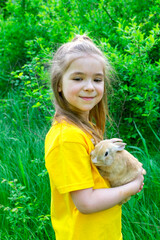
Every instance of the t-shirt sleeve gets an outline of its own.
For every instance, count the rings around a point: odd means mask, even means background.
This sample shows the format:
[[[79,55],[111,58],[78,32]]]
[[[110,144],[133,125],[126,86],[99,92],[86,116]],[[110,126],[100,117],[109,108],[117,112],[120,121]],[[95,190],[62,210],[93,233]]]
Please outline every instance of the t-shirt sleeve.
[[[94,185],[91,168],[90,159],[90,155],[87,150],[87,146],[85,146],[85,143],[83,144],[77,141],[78,142],[67,142],[63,141],[51,150],[47,157],[46,165],[50,178],[57,189],[61,194],[77,190],[93,187]]]

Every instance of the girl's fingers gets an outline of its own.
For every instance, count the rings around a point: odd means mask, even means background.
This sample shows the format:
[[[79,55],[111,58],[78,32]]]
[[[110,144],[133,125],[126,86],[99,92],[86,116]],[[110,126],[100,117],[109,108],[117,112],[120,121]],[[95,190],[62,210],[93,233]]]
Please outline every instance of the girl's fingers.
[[[144,169],[142,169],[142,174],[145,175],[146,175],[146,170]]]
[[[143,188],[144,184],[143,182],[138,192],[141,192]]]

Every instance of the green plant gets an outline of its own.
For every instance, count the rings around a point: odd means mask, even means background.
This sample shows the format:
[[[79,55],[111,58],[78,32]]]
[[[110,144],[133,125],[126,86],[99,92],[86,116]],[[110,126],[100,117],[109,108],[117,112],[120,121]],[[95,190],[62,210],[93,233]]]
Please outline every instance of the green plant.
[[[147,133],[145,137],[148,135],[147,131],[148,126],[147,126],[146,122],[152,122],[152,126],[154,126],[154,129],[158,129],[158,120],[160,116],[160,111],[159,106],[160,100],[159,89],[160,83],[159,79],[160,73],[160,62],[154,61],[149,57],[148,52],[154,51],[154,46],[159,42],[159,38],[158,38],[160,31],[158,24],[150,31],[147,37],[143,31],[143,24],[139,25],[138,26],[134,18],[129,26],[122,25],[124,23],[119,23],[118,31],[119,33],[119,37],[123,39],[124,47],[124,53],[120,54],[117,49],[113,49],[110,44],[106,40],[106,43],[103,43],[103,47],[110,52],[109,57],[112,63],[114,63],[119,78],[114,87],[114,96],[110,98],[110,106],[111,112],[116,122],[115,128],[117,128],[119,134],[123,137],[128,136],[128,140],[137,139],[138,135],[139,134],[135,132],[134,121],[141,130],[143,134]],[[128,127],[131,134],[127,135],[128,129]],[[147,21],[145,24],[147,25]]]
[[[45,135],[50,125],[36,107],[32,109],[32,105],[28,104],[24,99],[20,101],[20,96],[21,92],[12,91],[8,96],[10,100],[4,99],[1,103],[0,111],[1,119],[1,123],[0,163],[0,178],[2,183],[0,185],[0,200],[1,204],[0,215],[0,235],[2,239],[47,239],[54,239],[54,233],[51,227],[49,212],[50,198],[50,192],[48,178],[44,163],[44,141]]]
[[[44,65],[40,58],[36,57],[29,63],[24,65],[21,69],[11,73],[12,74],[12,78],[11,82],[12,86],[14,89],[18,89],[20,90],[23,97],[23,99],[28,106],[32,106],[32,108],[37,108],[44,117],[49,120],[53,118],[54,113],[54,109],[53,105],[51,101],[52,95],[47,82],[49,78],[48,69],[46,70]]]
[[[38,212],[38,201],[26,192],[26,187],[20,183],[19,184],[17,179],[12,180],[14,181],[9,181],[5,179],[3,179],[1,183],[3,184],[6,183],[9,191],[9,195],[8,200],[9,206],[0,205],[1,210],[6,217],[6,219],[8,222],[8,234],[11,238],[11,240],[14,235],[13,239],[17,240],[22,239],[27,239],[30,235],[29,239],[35,239],[37,235],[42,236],[45,234],[45,238],[50,239],[50,238],[46,230],[46,226],[50,220],[50,216],[48,215],[44,215],[36,216],[35,212]],[[35,229],[34,233],[33,229]]]

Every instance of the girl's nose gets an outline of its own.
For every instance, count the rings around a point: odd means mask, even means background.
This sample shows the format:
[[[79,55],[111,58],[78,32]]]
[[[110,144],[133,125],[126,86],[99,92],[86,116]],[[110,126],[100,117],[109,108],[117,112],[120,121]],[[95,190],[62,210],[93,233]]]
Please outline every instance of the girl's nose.
[[[85,83],[84,90],[87,91],[94,91],[94,88],[92,80],[87,80]]]

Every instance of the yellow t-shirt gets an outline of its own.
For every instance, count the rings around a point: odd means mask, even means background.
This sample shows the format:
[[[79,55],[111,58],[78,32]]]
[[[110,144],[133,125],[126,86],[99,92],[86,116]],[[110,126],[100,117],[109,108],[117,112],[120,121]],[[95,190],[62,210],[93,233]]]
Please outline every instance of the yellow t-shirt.
[[[54,124],[49,131],[46,137],[45,144],[45,155],[46,167],[49,174],[51,189],[51,217],[52,223],[56,236],[56,240],[122,240],[121,227],[121,207],[118,205],[110,209],[90,214],[81,214],[72,201],[70,193],[72,191],[90,188],[97,189],[110,187],[108,183],[101,177],[96,167],[92,163],[90,157],[90,152],[95,148],[91,140],[91,136],[88,135],[79,128],[64,121],[63,122]]]

